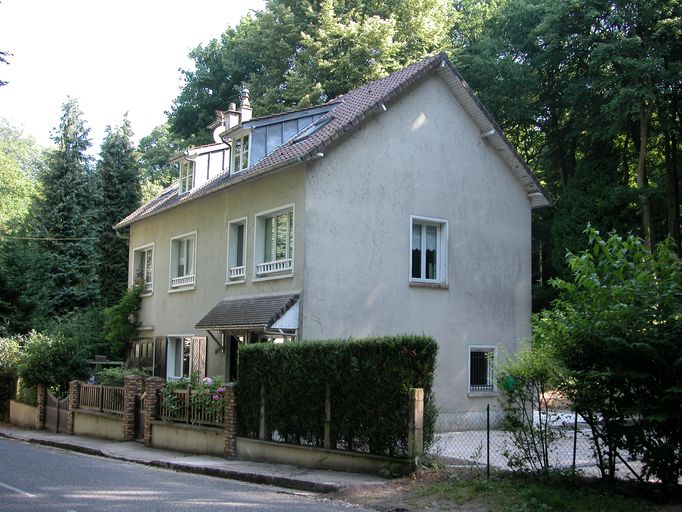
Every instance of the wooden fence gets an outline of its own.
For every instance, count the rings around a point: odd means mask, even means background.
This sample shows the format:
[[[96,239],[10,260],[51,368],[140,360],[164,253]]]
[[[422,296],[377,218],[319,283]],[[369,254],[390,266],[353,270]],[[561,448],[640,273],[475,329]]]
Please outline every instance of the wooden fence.
[[[190,389],[178,389],[168,392],[159,392],[158,409],[158,418],[167,421],[201,425],[224,426],[224,404],[223,395],[204,391],[194,391]]]
[[[124,406],[124,387],[119,387],[85,384],[81,384],[80,388],[79,403],[80,408],[93,410],[117,414],[123,414]]]

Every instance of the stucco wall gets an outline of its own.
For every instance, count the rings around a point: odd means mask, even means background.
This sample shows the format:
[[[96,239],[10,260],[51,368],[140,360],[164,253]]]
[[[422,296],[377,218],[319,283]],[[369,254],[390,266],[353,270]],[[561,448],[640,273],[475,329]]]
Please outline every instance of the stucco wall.
[[[118,415],[112,415],[95,412],[90,412],[76,411],[74,419],[74,433],[78,435],[83,435],[119,441],[123,441],[123,430],[122,417]]]
[[[210,455],[223,456],[225,443],[224,432],[222,429],[211,429],[174,423],[153,422],[152,427],[152,444],[154,448],[171,450],[195,454],[206,454]]]
[[[31,429],[35,428],[36,417],[37,413],[37,408],[33,406],[10,400],[9,404],[10,412],[10,423],[17,426]]]
[[[433,336],[440,344],[435,389],[440,410],[483,410],[487,401],[496,402],[496,397],[468,398],[468,357],[470,345],[499,345],[513,351],[517,339],[528,336],[531,305],[531,210],[527,196],[508,168],[480,136],[480,132],[439,77],[432,75],[389,106],[312,165],[306,177],[306,211],[304,297],[302,304],[303,338],[312,339],[404,333],[422,333]],[[448,220],[448,289],[417,288],[409,285],[410,245],[410,214]]]
[[[206,336],[206,332],[198,330],[193,326],[221,299],[302,290],[304,244],[304,167],[299,167],[231,187],[133,224],[130,233],[130,257],[129,278],[132,282],[133,249],[154,243],[154,255],[153,294],[143,297],[139,323],[152,329],[140,331],[140,336],[189,335]],[[295,208],[294,230],[295,234],[294,270],[293,277],[253,282],[254,240],[254,214],[293,203]],[[193,289],[182,291],[170,291],[170,237],[197,232],[196,263],[196,283]],[[227,245],[227,222],[247,216],[246,261],[246,283],[226,285]],[[215,353],[216,345],[208,336],[207,361],[209,375],[224,375],[226,353]]]

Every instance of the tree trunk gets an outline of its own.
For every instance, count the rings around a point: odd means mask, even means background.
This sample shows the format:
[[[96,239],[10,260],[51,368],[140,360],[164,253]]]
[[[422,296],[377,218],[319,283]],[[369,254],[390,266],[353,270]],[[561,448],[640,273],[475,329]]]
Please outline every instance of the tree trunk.
[[[649,250],[652,250],[654,243],[654,236],[652,211],[648,188],[648,179],[646,169],[647,146],[648,140],[648,125],[653,106],[652,104],[645,104],[640,112],[639,135],[639,153],[637,169],[637,188],[640,196],[643,234],[644,241]]]
[[[669,234],[675,241],[678,252],[678,254],[681,246],[680,219],[680,209],[679,180],[677,168],[677,141],[674,133],[666,133],[665,142],[666,177],[667,181],[667,230]]]

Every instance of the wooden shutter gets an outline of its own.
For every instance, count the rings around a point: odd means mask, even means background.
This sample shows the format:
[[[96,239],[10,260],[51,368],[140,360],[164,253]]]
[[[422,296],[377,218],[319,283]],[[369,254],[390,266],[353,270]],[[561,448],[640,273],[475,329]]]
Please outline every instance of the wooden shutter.
[[[155,337],[154,350],[154,368],[153,375],[166,378],[167,344],[167,339],[164,335]]]
[[[198,372],[199,378],[203,379],[206,375],[206,355],[207,337],[192,337],[191,356],[191,373]]]

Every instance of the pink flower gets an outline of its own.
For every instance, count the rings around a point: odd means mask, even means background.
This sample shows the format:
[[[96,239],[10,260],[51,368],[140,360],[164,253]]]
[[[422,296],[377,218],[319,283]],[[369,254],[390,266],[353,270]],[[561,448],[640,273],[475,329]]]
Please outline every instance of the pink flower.
[[[204,384],[209,386],[213,384],[213,380],[209,377],[205,377],[202,382]]]
[[[212,399],[215,401],[220,399],[220,396],[218,395],[214,395],[213,394]]]
[[[225,392],[225,388],[224,387],[220,387],[216,389],[217,393],[223,393]]]

